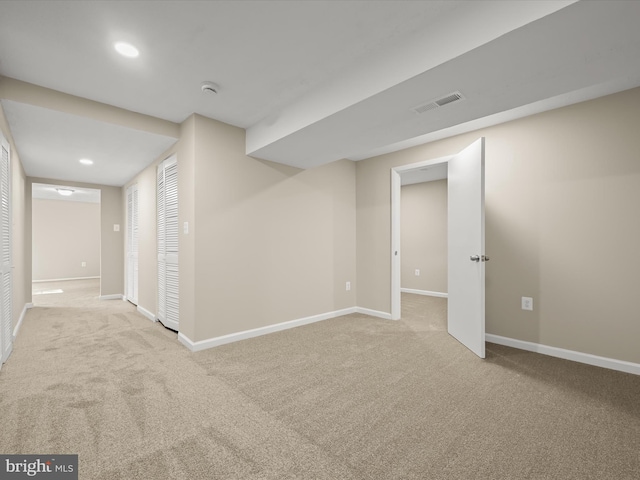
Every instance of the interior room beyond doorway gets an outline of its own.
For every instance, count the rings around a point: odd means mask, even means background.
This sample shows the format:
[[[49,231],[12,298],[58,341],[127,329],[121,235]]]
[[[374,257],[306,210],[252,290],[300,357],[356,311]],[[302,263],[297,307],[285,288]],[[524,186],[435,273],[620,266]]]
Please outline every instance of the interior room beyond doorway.
[[[401,292],[447,298],[447,179],[441,179],[432,181],[412,184],[401,186]]]
[[[32,183],[32,256],[33,302],[35,306],[41,306],[58,303],[65,299],[71,302],[83,295],[99,296],[100,288],[100,237],[101,233],[100,190],[95,189],[36,183]]]

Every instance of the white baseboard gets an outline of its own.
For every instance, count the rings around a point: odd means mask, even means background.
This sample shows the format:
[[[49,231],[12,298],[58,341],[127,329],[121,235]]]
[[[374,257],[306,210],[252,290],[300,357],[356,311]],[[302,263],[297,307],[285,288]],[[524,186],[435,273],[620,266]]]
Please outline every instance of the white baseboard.
[[[364,314],[384,319],[389,320],[393,319],[392,318],[390,313],[384,312],[379,311],[361,307],[355,307],[355,312],[357,313]]]
[[[555,357],[619,371],[633,374],[640,375],[640,364],[575,351],[509,338],[491,334],[486,334],[484,339],[488,342],[534,352]]]
[[[194,352],[230,343],[255,337],[321,321],[357,312],[355,307],[349,308],[318,315],[311,316],[267,326],[203,340],[194,342],[181,332],[178,333],[178,340],[182,343],[190,350]]]
[[[13,333],[13,340],[15,341],[16,338],[23,321],[26,314],[27,310],[33,307],[33,303],[29,302],[30,303],[25,303],[25,304],[19,318],[18,322],[15,327]]]
[[[155,314],[154,314],[143,307],[142,308],[139,304],[137,307],[137,311],[153,322],[157,321]]]
[[[100,279],[100,276],[92,276],[88,277],[84,277],[62,278],[53,279],[37,280],[32,280],[32,283],[38,283],[53,282],[68,281],[81,280],[96,279]]]
[[[121,294],[112,294],[108,295],[103,295],[99,296],[99,299],[102,300],[122,300],[124,296]]]
[[[437,297],[448,298],[448,293],[439,292],[431,291],[420,290],[404,288],[401,288],[401,292],[404,293],[419,294],[417,295],[432,296]]]

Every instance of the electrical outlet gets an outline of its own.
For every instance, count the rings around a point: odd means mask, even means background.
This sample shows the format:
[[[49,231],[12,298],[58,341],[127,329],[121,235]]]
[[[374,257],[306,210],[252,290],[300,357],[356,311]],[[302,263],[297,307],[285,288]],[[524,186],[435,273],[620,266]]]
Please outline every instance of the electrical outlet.
[[[350,291],[351,289],[351,282],[347,281],[346,284],[346,291]]]
[[[534,311],[533,310],[533,298],[529,297],[522,297],[521,302],[521,306],[522,310]]]
[[[86,267],[86,262],[82,261],[84,262],[81,262],[81,267]]]
[[[420,276],[420,269],[415,269],[415,276]]]

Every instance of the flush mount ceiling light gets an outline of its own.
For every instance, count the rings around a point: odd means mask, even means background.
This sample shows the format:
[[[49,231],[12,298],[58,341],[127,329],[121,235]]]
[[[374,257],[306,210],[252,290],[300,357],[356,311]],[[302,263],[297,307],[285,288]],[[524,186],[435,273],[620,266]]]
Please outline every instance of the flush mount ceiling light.
[[[205,94],[213,95],[217,94],[219,90],[219,86],[218,85],[214,83],[209,81],[204,81],[206,82],[202,82],[201,87],[202,92],[207,93]]]
[[[79,160],[80,163],[84,165],[92,165],[94,163],[93,160],[85,158],[83,158]]]
[[[65,196],[71,196],[74,192],[74,190],[73,189],[63,188],[56,188],[56,190],[60,195]]]
[[[115,50],[122,55],[129,58],[133,58],[138,57],[139,53],[138,49],[132,45],[128,43],[124,42],[118,42],[114,44]]]

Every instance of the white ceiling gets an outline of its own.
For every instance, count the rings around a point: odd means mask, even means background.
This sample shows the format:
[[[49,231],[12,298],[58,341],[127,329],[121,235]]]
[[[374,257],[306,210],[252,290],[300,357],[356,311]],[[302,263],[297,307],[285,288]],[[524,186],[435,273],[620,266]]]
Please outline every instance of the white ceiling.
[[[176,139],[52,110],[3,99],[2,104],[27,175],[35,177],[117,186],[123,185],[141,170],[139,159],[146,159],[146,165],[160,155],[176,141]],[[93,165],[88,166],[78,163],[83,157],[93,160]]]
[[[92,203],[100,203],[100,195],[101,191],[98,189],[62,185],[50,184],[32,183],[32,198],[39,199],[79,202]],[[58,193],[57,189],[74,190],[71,196],[63,196]]]
[[[247,129],[247,152],[253,156],[305,168],[343,158],[358,160],[478,127],[615,92],[640,85],[640,27],[640,2],[606,1],[288,1],[101,1],[0,1],[0,75],[179,123],[193,112]],[[16,102],[3,101],[19,152],[28,175],[122,186],[176,139],[143,133]],[[464,101],[420,115],[411,112],[411,106],[458,89],[466,96]],[[133,60],[118,56],[111,46],[115,40],[127,40],[140,48],[140,58]],[[102,160],[105,170],[79,169],[70,159],[80,154]],[[220,85],[219,95],[205,97],[198,86],[207,79]],[[119,149],[106,140],[117,137]]]
[[[245,128],[249,127],[333,77],[359,59],[374,55],[389,42],[420,30],[446,12],[454,10],[466,2],[436,1],[258,1],[100,1],[0,1],[0,55],[3,75],[179,123],[194,112]],[[142,54],[134,61],[121,57],[111,47],[118,39],[136,44]],[[220,95],[214,98],[201,95],[200,84],[207,79],[221,86]]]

